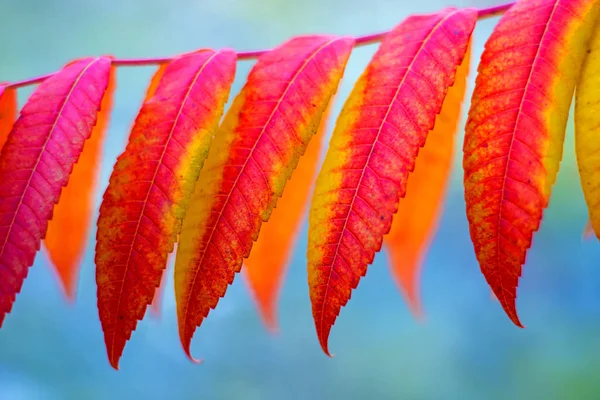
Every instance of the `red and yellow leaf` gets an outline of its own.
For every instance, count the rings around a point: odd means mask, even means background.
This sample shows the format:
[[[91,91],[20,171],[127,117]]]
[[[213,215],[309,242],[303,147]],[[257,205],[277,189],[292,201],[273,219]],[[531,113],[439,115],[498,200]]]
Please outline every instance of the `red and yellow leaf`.
[[[467,214],[474,249],[483,274],[511,320],[518,326],[522,326],[517,314],[515,304],[518,281],[533,234],[538,228],[559,168],[569,108],[592,28],[600,8],[596,0],[520,0],[502,17],[486,44],[482,55],[466,128],[463,163]]]
[[[450,177],[455,146],[455,138],[461,114],[461,108],[465,93],[470,61],[470,46],[460,66],[457,70],[454,85],[449,88],[440,113],[436,118],[434,128],[427,136],[426,144],[420,151],[412,174],[407,179],[407,194],[400,202],[389,233],[383,240],[389,255],[392,274],[405,295],[410,307],[416,315],[420,316],[422,311],[418,279],[425,254],[435,234],[442,211],[447,184]]]
[[[408,175],[413,170],[418,151],[422,147],[440,109],[448,88],[454,83],[455,73],[465,54],[477,17],[477,10],[463,10],[447,9],[437,13],[410,17],[393,29],[386,37],[352,91],[338,119],[323,166],[318,176],[309,218],[308,262],[309,288],[317,334],[324,352],[328,354],[328,336],[340,310],[346,303],[382,245],[383,235],[389,232],[393,215],[397,210],[399,199],[405,195]]]
[[[62,188],[67,185],[72,168],[77,161],[96,123],[97,115],[109,81],[111,60],[107,57],[82,59],[67,66],[53,76],[42,82],[24,106],[0,155],[0,327],[5,316],[10,310],[46,233],[48,221],[52,217],[53,207],[59,200]]]
[[[577,85],[575,100],[575,144],[577,160],[584,197],[588,208],[589,220],[583,237],[590,237],[595,234],[600,240],[600,21],[598,21],[586,52],[586,56]]]
[[[167,271],[165,270],[161,279],[160,284],[154,293],[154,297],[150,305],[150,309],[151,315],[155,318],[160,318],[160,312],[162,305],[162,299],[163,293],[165,289],[166,273]],[[161,79],[167,69],[168,63],[164,63],[159,66],[154,73],[146,90],[146,94],[144,97],[144,102],[147,102],[153,96],[157,89]],[[167,259],[167,265],[169,264],[168,257]],[[169,258],[171,255],[169,253]]]
[[[189,213],[184,221],[175,264],[175,288],[180,338],[185,352],[191,360],[190,343],[194,332],[218,301],[241,268],[243,259],[249,256],[253,241],[257,240],[261,222],[267,221],[296,165],[316,131],[331,97],[336,90],[354,43],[353,39],[328,36],[305,36],[292,39],[260,57],[250,73],[246,84],[235,100],[216,136],[205,167],[201,172],[192,200]]]
[[[166,278],[166,269],[161,279],[161,282],[159,286],[156,290],[153,300],[150,306],[151,314],[154,318],[160,318],[160,313],[162,305],[162,299]],[[143,102],[148,101],[154,94],[162,77],[167,69],[168,63],[162,63],[157,69],[152,77],[147,89]],[[169,261],[167,259],[167,266]],[[170,257],[172,253],[168,255]]]
[[[102,101],[96,123],[89,138],[86,142],[82,152],[77,162],[74,166],[67,186],[63,189],[60,200],[54,210],[52,218],[48,225],[46,237],[44,243],[67,298],[74,301],[79,266],[84,253],[91,225],[95,204],[95,191],[102,158],[102,148],[112,109],[113,94],[115,87],[116,68],[112,66],[108,86]]]
[[[0,149],[2,149],[15,122],[17,114],[17,93],[15,89],[9,88],[2,84],[0,84]]]
[[[230,50],[215,51],[202,50],[175,58],[166,68],[153,95],[145,101],[132,129],[127,147],[117,160],[100,208],[98,223],[96,254],[96,277],[98,289],[98,306],[110,363],[116,369],[125,344],[152,300],[181,227],[194,186],[207,154],[228,98],[236,67],[236,54]]]
[[[334,96],[324,113],[316,134],[309,144],[305,153],[299,162],[282,196],[277,205],[273,210],[269,220],[262,225],[259,237],[253,246],[251,254],[245,262],[245,268],[248,284],[257,302],[260,313],[267,328],[272,332],[277,330],[276,304],[286,267],[304,216],[314,184],[323,142],[326,135],[328,116]]]

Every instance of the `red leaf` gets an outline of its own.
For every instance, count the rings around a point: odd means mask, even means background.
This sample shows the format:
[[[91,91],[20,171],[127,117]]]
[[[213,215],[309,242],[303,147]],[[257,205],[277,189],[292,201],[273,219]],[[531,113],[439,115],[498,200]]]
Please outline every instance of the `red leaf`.
[[[67,183],[73,166],[82,152],[85,140],[89,137],[96,122],[98,111],[108,84],[111,60],[107,57],[84,59],[71,64],[42,83],[33,94],[22,110],[2,151],[0,158],[0,327],[6,314],[10,312],[13,304],[44,237],[53,208],[59,199],[61,190]]]
[[[409,17],[388,34],[353,89],[338,119],[323,166],[318,177],[309,218],[308,269],[311,303],[318,337],[323,350],[328,355],[328,336],[340,310],[346,303],[382,245],[383,235],[389,232],[393,215],[397,211],[399,199],[405,195],[408,175],[413,169],[417,155],[434,123],[448,89],[454,82],[455,73],[465,54],[477,17],[477,11],[448,9],[435,14]]]
[[[96,185],[102,158],[102,148],[112,109],[113,94],[116,84],[115,80],[116,68],[112,66],[108,86],[102,101],[96,124],[89,138],[86,142],[80,157],[74,166],[67,186],[63,189],[60,200],[54,210],[52,219],[48,225],[46,237],[44,242],[67,298],[74,301],[79,266],[85,250],[91,225],[95,204]]]
[[[234,102],[216,136],[205,167],[201,173],[190,206],[191,212],[186,216],[178,246],[175,268],[175,284],[180,338],[184,349],[190,360],[190,342],[196,328],[216,305],[241,267],[243,259],[249,256],[253,241],[257,240],[261,223],[267,221],[300,157],[317,129],[324,111],[338,85],[354,43],[354,39],[326,36],[308,36],[294,38],[260,57],[250,73],[246,84]]]
[[[110,363],[116,369],[127,340],[145,314],[147,305],[151,303],[166,265],[168,254],[172,252],[194,186],[223,112],[235,74],[236,54],[230,50],[215,51],[203,50],[176,58],[167,66],[154,94],[144,103],[132,129],[127,148],[117,160],[100,208],[95,259],[99,315],[103,329]]]
[[[17,94],[15,89],[7,88],[2,84],[0,84],[0,150],[1,150],[6,141],[15,121],[17,112]]]

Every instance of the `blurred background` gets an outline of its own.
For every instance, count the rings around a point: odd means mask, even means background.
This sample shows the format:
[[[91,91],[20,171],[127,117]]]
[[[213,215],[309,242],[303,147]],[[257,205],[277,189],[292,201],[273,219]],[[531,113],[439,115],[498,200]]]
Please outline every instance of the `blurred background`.
[[[139,324],[125,350],[118,373],[109,366],[97,312],[93,257],[94,242],[90,239],[81,271],[76,304],[66,303],[44,251],[40,253],[0,333],[0,400],[112,399],[483,399],[600,399],[600,285],[600,247],[596,239],[581,240],[587,216],[573,151],[573,123],[569,122],[563,161],[549,208],[532,244],[519,289],[518,307],[525,329],[514,328],[490,293],[476,262],[465,215],[460,152],[466,111],[464,107],[452,179],[440,227],[426,259],[422,276],[422,292],[426,318],[421,322],[414,319],[389,273],[386,253],[379,254],[331,332],[330,347],[335,356],[331,360],[322,353],[315,334],[306,284],[306,227],[304,223],[285,281],[280,302],[280,333],[273,337],[266,332],[240,275],[194,337],[192,353],[206,362],[195,366],[184,356],[177,333],[171,270],[160,319],[147,318]],[[216,0],[76,0],[0,0],[0,81],[15,81],[57,70],[74,57],[105,54],[128,58],[172,55],[202,47],[231,47],[239,51],[272,47],[297,34],[318,33],[361,35],[391,28],[409,14],[432,12],[449,5],[486,7],[500,2],[475,0],[425,0],[408,2],[393,0]],[[154,67],[119,68],[118,84],[97,196],[98,206],[117,156],[122,152]],[[335,115],[376,48],[375,44],[353,51],[333,111]],[[471,73],[467,94],[472,92],[476,66],[485,41],[498,18],[481,21],[475,30]],[[231,96],[240,90],[252,62],[241,62]],[[21,106],[31,92],[31,87],[18,92]]]

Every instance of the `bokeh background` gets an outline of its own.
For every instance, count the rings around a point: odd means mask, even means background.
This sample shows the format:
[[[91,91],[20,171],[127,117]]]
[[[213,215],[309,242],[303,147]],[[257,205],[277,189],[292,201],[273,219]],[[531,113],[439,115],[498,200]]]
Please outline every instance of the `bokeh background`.
[[[161,319],[145,318],[126,347],[119,373],[109,366],[97,313],[92,239],[82,266],[76,304],[66,303],[43,250],[39,255],[0,333],[0,400],[115,399],[595,399],[600,398],[600,247],[596,239],[582,241],[582,230],[587,218],[573,150],[573,123],[569,123],[563,161],[552,199],[528,256],[519,291],[518,306],[525,330],[514,327],[493,299],[478,267],[469,238],[462,187],[461,153],[465,108],[460,129],[453,174],[441,225],[425,261],[422,288],[426,319],[416,322],[390,276],[385,252],[381,252],[333,328],[330,344],[336,356],[330,360],[320,350],[313,326],[306,280],[306,223],[302,229],[283,288],[280,306],[280,333],[271,337],[264,328],[241,276],[195,335],[191,352],[206,361],[201,366],[190,363],[182,352],[177,333],[171,275],[167,283]],[[0,0],[0,81],[14,81],[57,70],[71,58],[109,53],[119,57],[144,57],[175,54],[203,47],[231,47],[242,51],[274,46],[294,35],[309,33],[364,34],[391,28],[411,13],[432,12],[449,5],[486,7],[498,1],[458,0],[451,4],[444,0],[399,1],[395,0],[176,0]],[[98,206],[117,156],[122,152],[154,67],[119,68],[118,85],[97,196]],[[355,49],[338,92],[335,115],[377,46]],[[485,41],[498,18],[479,22],[475,31],[469,94],[473,89],[475,69]],[[239,90],[252,63],[241,62],[232,94]],[[19,91],[21,106],[34,88]]]

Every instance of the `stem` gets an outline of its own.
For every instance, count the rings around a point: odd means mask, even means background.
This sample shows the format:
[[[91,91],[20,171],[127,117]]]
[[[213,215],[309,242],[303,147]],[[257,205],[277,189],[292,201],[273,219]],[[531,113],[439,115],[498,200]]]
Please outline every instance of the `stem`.
[[[478,14],[478,19],[485,19],[493,17],[498,16],[505,13],[510,7],[516,3],[517,2],[511,2],[509,3],[502,4],[500,5],[494,6],[484,9],[479,9]]]
[[[116,58],[111,61],[114,66],[139,66],[158,65],[166,63],[172,60],[172,57],[162,57],[158,58],[121,59]],[[509,2],[507,3],[478,10],[478,19],[486,19],[500,15],[507,11],[516,2]],[[381,32],[362,36],[356,38],[355,47],[373,44],[381,41],[390,31],[389,30]],[[17,88],[39,83],[52,76],[57,72],[48,74],[8,84],[6,88]],[[238,60],[248,60],[255,59],[270,51],[272,49],[266,49],[262,50],[258,50],[242,52],[238,52],[237,56]]]

